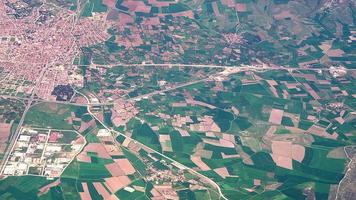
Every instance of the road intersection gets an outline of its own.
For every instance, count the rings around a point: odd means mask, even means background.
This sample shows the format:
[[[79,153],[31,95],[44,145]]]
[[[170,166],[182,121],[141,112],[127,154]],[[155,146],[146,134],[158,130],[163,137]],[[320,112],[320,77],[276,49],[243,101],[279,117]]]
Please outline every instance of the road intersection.
[[[114,105],[114,102],[106,102],[92,103],[87,96],[77,91],[76,92],[86,98],[87,103],[81,103],[58,101],[45,100],[36,98],[36,90],[40,85],[42,79],[50,65],[46,65],[43,69],[29,97],[24,97],[5,95],[0,95],[1,98],[8,98],[26,101],[26,106],[15,133],[11,137],[7,150],[4,155],[4,158],[1,163],[1,173],[3,172],[5,164],[8,161],[10,152],[14,145],[25,119],[26,114],[33,104],[34,102],[39,103],[54,103],[71,105],[78,106],[86,106],[90,115],[103,125],[103,127],[112,133],[113,139],[117,145],[119,145],[113,136],[121,135],[133,141],[143,147],[158,154],[178,166],[182,169],[186,170],[204,180],[215,188],[216,188],[221,199],[227,199],[222,193],[219,185],[209,178],[190,168],[184,165],[161,153],[156,151],[137,141],[123,134],[112,129],[99,120],[95,114],[89,109],[93,106],[109,106]],[[329,68],[298,68],[276,67],[264,66],[266,67],[248,66],[229,66],[209,65],[163,64],[147,64],[143,63],[141,64],[120,64],[102,65],[106,67],[118,66],[137,67],[187,67],[210,68],[221,68],[225,70],[233,68],[238,69],[228,74],[232,74],[244,71],[258,71],[281,70],[295,71],[296,70],[323,71],[329,71]],[[139,101],[143,99],[151,97],[154,95],[162,94],[174,90],[207,81],[213,80],[214,76],[210,76],[205,78],[181,84],[166,89],[154,91],[149,93],[126,99],[128,101]],[[356,69],[345,69],[345,71],[355,71]]]

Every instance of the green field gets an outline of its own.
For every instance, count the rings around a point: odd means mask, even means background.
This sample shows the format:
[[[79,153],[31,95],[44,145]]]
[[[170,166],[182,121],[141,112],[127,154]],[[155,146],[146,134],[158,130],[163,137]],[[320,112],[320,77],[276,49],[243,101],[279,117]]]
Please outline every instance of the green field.
[[[46,185],[52,182],[43,177],[28,176],[24,176],[22,177],[9,177],[5,179],[0,181],[0,198],[3,199],[37,199],[37,192],[39,188]]]
[[[86,2],[84,7],[81,13],[81,17],[91,17],[94,15],[91,13],[96,12],[100,13],[102,12],[106,12],[107,10],[107,6],[102,3],[102,0],[88,0],[90,1]]]
[[[80,117],[86,112],[86,108],[84,107],[71,106],[62,104],[43,103],[39,103],[31,107],[27,113],[24,121],[24,125],[33,127],[50,128],[69,130],[73,129],[72,125],[67,122],[67,118],[71,116],[71,112],[75,112],[76,116]]]

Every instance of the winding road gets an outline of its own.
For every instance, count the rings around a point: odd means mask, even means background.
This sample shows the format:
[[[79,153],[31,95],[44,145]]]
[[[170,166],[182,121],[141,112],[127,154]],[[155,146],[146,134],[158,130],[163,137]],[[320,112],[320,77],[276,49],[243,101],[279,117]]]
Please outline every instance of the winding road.
[[[23,100],[27,102],[24,112],[21,118],[17,128],[13,136],[11,137],[10,142],[2,160],[1,165],[1,173],[3,173],[4,168],[9,158],[11,151],[14,147],[15,142],[21,130],[26,114],[31,107],[34,101],[43,102],[65,104],[79,106],[87,106],[88,111],[90,115],[103,125],[103,127],[112,133],[113,141],[115,141],[117,145],[119,145],[116,140],[114,136],[121,135],[126,138],[157,154],[170,161],[181,168],[186,170],[200,178],[208,183],[214,187],[218,191],[220,198],[225,200],[227,199],[223,194],[218,184],[209,178],[190,168],[163,154],[121,133],[116,131],[111,128],[107,126],[101,121],[98,118],[95,114],[91,112],[90,107],[93,106],[98,106],[113,105],[113,102],[91,103],[87,96],[77,91],[76,92],[86,98],[88,103],[77,103],[58,101],[53,101],[37,99],[35,98],[36,88],[38,88],[49,66],[52,65],[47,64],[42,70],[31,93],[30,97],[21,97],[5,95],[0,95],[1,98],[9,98]],[[119,64],[101,65],[106,67],[119,66],[135,67],[133,66],[144,67],[187,67],[210,68],[221,68],[225,69],[232,68],[236,67],[238,70],[229,74],[236,73],[243,71],[278,70],[286,70],[291,71],[298,70],[321,71],[328,71],[331,69],[325,68],[309,68],[305,69],[301,68],[273,67],[267,66],[268,67],[246,66],[226,66],[212,65],[168,64],[121,64],[117,63]],[[142,99],[151,97],[151,96],[170,91],[180,88],[207,81],[212,79],[215,76],[209,76],[209,77],[177,85],[173,87],[161,90],[156,91],[138,96],[126,99],[126,100],[131,101],[138,101]],[[356,71],[356,69],[345,69],[345,71]]]

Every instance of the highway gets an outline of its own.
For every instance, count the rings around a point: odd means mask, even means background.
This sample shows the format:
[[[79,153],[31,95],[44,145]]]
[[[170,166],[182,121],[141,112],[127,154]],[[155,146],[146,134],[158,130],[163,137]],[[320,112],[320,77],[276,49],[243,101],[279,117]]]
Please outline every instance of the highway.
[[[82,64],[79,66],[86,66],[91,67],[89,66],[110,67],[120,66],[129,67],[182,67],[203,68],[238,68],[242,70],[249,70],[253,69],[266,70],[299,70],[320,71],[318,70],[325,71],[329,71],[330,69],[325,67],[311,68],[288,67],[281,66],[279,67],[268,66],[246,65],[225,65],[203,64],[195,64],[173,63],[122,63],[100,64],[95,64],[94,63],[87,65],[82,65]],[[356,71],[356,69],[351,69],[345,68],[345,71]],[[27,64],[29,63],[17,62],[16,63],[15,61],[10,63],[23,64]],[[58,63],[54,62],[53,65],[60,64],[64,64],[62,63]],[[0,62],[8,62],[10,61],[6,61],[0,60]],[[35,64],[45,64],[43,63],[32,63]]]
[[[138,144],[144,148],[161,156],[167,160],[171,161],[176,166],[180,166],[180,169],[182,169],[186,170],[195,175],[203,180],[207,181],[207,183],[212,185],[216,190],[217,188],[220,197],[218,198],[221,199],[227,200],[227,199],[223,194],[220,189],[219,185],[209,178],[190,168],[182,164],[163,154],[139,142],[138,141],[131,138],[126,135],[116,131],[111,128],[110,128],[107,126],[101,121],[98,118],[95,114],[91,112],[90,108],[88,105],[88,110],[89,114],[99,122],[100,122],[103,127],[112,133],[112,137],[113,141],[117,144],[116,145],[122,146],[116,140],[114,136],[121,135],[126,138]],[[86,98],[88,101],[89,103],[89,100],[86,96]]]
[[[14,134],[11,137],[9,141],[11,141],[10,142],[4,154],[3,158],[1,162],[1,169],[0,174],[2,174],[7,162],[9,158],[9,156],[20,133],[22,126],[23,123],[25,119],[26,114],[30,108],[34,100],[36,92],[35,93],[36,88],[38,88],[40,84],[41,83],[45,73],[47,70],[49,65],[45,65],[40,74],[38,80],[37,78],[36,84],[31,93],[31,96],[27,99],[27,103],[21,118],[17,127]]]
[[[164,90],[159,90],[149,93],[145,94],[130,98],[126,99],[129,101],[139,101],[139,100],[151,97],[151,96],[163,93],[174,90],[184,87],[185,87],[196,84],[202,82],[209,81],[207,80],[212,79],[209,77],[207,78],[206,78],[198,80],[185,83],[181,84],[178,85],[171,88],[163,89]]]
[[[165,63],[161,64],[155,63],[148,63],[134,64],[116,63],[112,63],[114,64],[101,65],[103,64],[98,64],[80,65],[83,66],[95,66],[108,67],[108,68],[117,66],[132,67],[182,67],[203,68],[220,68],[224,69],[229,68],[237,68],[241,70],[292,70],[290,71],[298,70],[302,70],[317,71],[321,70],[322,71],[328,71],[331,69],[323,67],[315,68],[310,68],[286,67],[282,66],[278,67],[268,66],[244,65],[234,66],[236,65],[222,65],[200,64],[189,64],[169,63]],[[345,68],[345,71],[356,71],[356,69],[349,69]]]
[[[222,193],[219,185],[209,178],[190,168],[157,151],[148,147],[141,143],[127,136],[108,127],[102,122],[91,112],[90,107],[93,106],[98,106],[113,105],[113,102],[95,103],[91,103],[87,96],[77,91],[77,93],[85,97],[88,103],[78,103],[58,101],[51,101],[47,100],[35,99],[36,88],[38,88],[42,80],[45,73],[50,65],[46,65],[41,72],[35,86],[31,93],[30,97],[21,97],[5,95],[0,95],[0,97],[5,98],[9,98],[22,100],[27,101],[26,107],[15,132],[11,138],[7,149],[4,155],[3,159],[1,163],[1,173],[3,173],[4,167],[9,158],[11,151],[14,147],[15,142],[19,134],[27,112],[31,108],[33,101],[42,102],[55,103],[72,105],[81,106],[87,106],[89,114],[90,114],[108,130],[115,135],[120,135],[131,140],[136,143],[149,150],[156,153],[166,159],[172,162],[200,178],[204,180],[218,190],[221,199],[227,199]],[[230,66],[208,65],[202,65],[170,64],[144,64],[123,64],[101,65],[106,67],[115,66],[129,66],[148,67],[152,66],[163,67],[180,67],[221,68],[225,69],[232,68],[237,68],[238,70],[229,74],[236,73],[241,71],[278,70],[286,70],[291,71],[295,70],[324,71],[328,71],[331,69],[325,68],[310,68],[306,69],[298,68],[274,67],[266,66],[268,67],[246,66]],[[142,99],[148,98],[153,96],[159,94],[185,87],[210,80],[216,76],[212,75],[208,77],[198,80],[192,81],[185,83],[169,88],[152,92],[150,93],[126,99],[126,100],[131,101],[138,101]],[[356,69],[344,69],[347,71],[352,71],[356,70]],[[113,141],[117,142],[114,137],[113,136]]]
[[[174,66],[183,67],[187,67],[210,68],[220,68],[225,69],[234,68],[239,70],[238,72],[245,71],[257,71],[264,70],[262,71],[275,70],[283,70],[292,71],[296,70],[317,71],[329,71],[329,68],[299,68],[277,67],[271,67],[245,66],[247,65],[239,66],[230,66],[212,65],[178,64],[146,64],[121,64],[99,65],[95,65],[98,66],[112,67],[115,66],[129,66],[127,67],[134,66],[143,67],[147,66],[168,67],[176,67]],[[208,78],[198,80],[186,83],[162,90],[126,99],[132,101],[136,101],[153,96],[154,95],[162,93],[191,85],[201,82],[210,80]],[[68,104],[78,106],[96,106],[113,105],[113,102],[93,103],[82,104],[69,102],[48,100],[36,99],[37,101],[42,102],[55,103],[64,104]],[[7,95],[0,95],[0,97],[7,98],[23,100],[31,100],[31,97],[22,97]],[[356,69],[344,69],[347,71],[356,71]],[[233,72],[232,74],[237,72]]]
[[[163,154],[129,137],[126,135],[116,131],[111,128],[110,128],[103,123],[95,114],[91,112],[90,107],[91,106],[87,106],[88,113],[95,119],[106,129],[111,132],[112,139],[116,144],[117,145],[122,145],[117,142],[115,137],[113,136],[121,135],[126,138],[131,140],[140,145],[144,148],[150,150],[148,151],[154,152],[159,155],[175,164],[176,166],[180,166],[181,168],[186,170],[202,179],[206,181],[219,191],[219,199],[222,199],[227,200],[227,199],[223,194],[220,189],[219,185],[209,178],[190,168],[182,164]],[[88,97],[78,91],[76,91],[77,93],[81,95],[86,99],[89,104],[90,102],[90,101]]]
[[[5,98],[22,100],[31,101],[36,100],[37,102],[50,103],[54,103],[70,105],[77,106],[107,106],[114,105],[114,102],[93,103],[78,103],[63,101],[44,100],[40,99],[34,99],[31,97],[20,97],[8,95],[0,95],[0,97]],[[206,78],[200,79],[198,80],[185,83],[177,85],[173,87],[161,90],[154,91],[149,93],[130,98],[125,99],[131,101],[138,101],[142,99],[151,97],[151,96],[170,91],[196,84],[202,82],[212,79],[209,77]]]

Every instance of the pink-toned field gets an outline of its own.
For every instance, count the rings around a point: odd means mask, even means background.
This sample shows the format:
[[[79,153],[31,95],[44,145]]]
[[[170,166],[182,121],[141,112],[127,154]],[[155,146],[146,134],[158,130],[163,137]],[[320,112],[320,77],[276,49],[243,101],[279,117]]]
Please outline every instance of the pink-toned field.
[[[84,137],[82,137],[78,136],[76,140],[71,143],[74,144],[84,144],[85,142],[85,141]]]
[[[154,198],[157,199],[179,199],[177,193],[172,187],[172,185],[168,184],[164,185],[156,185],[155,184],[154,189],[158,191],[153,193],[156,195],[161,194],[162,196],[158,198]]]
[[[294,17],[293,14],[289,13],[291,12],[287,10],[284,10],[279,13],[275,15],[274,16],[274,17],[276,20],[280,20],[290,17],[288,18],[292,18]]]
[[[123,155],[123,152],[114,145],[110,145],[112,144],[108,145],[105,145],[105,147],[108,153],[112,156],[119,156]]]
[[[303,161],[305,154],[305,147],[301,145],[293,145],[292,148],[292,157],[293,159],[298,161],[301,162]]]
[[[292,164],[292,160],[296,160],[296,161],[300,162],[304,159],[305,151],[305,147],[301,145],[297,144],[293,144],[292,142],[288,141],[272,141],[272,147],[271,145],[272,151],[272,157],[277,166],[283,167],[288,169],[292,169],[293,168]]]
[[[204,116],[199,124],[190,124],[189,128],[193,131],[198,131],[205,132],[209,131],[216,132],[221,132],[221,130],[219,126],[215,123],[211,116]]]
[[[194,164],[198,166],[201,170],[206,171],[210,170],[210,167],[204,163],[201,159],[201,157],[195,156],[191,156],[191,159]]]
[[[247,9],[246,4],[242,3],[237,3],[235,6],[235,10],[238,12],[245,12]]]
[[[240,111],[234,106],[232,106],[231,109],[232,110],[234,114],[238,116],[240,113]]]
[[[110,159],[111,159],[111,157],[109,153],[107,151],[104,145],[100,143],[89,143],[84,149],[85,152],[92,152],[97,153],[97,156],[101,158]]]
[[[111,173],[111,175],[115,177],[116,176],[120,176],[125,175],[125,174],[121,168],[120,168],[118,164],[114,162],[115,163],[112,163],[105,165],[106,169]]]
[[[234,0],[221,0],[221,3],[229,7],[231,7],[235,6],[235,4]]]
[[[305,83],[303,83],[303,85],[307,90],[312,97],[317,100],[321,99],[317,93],[313,90],[309,84]]]
[[[94,119],[88,122],[81,121],[81,125],[79,130],[77,131],[81,133],[83,132],[88,128],[94,125],[95,125],[95,120]]]
[[[277,166],[282,167],[288,169],[293,169],[292,159],[288,157],[281,156],[276,154],[273,154],[271,155],[274,162],[275,162]]]
[[[315,135],[326,138],[333,139],[337,139],[338,135],[337,133],[330,134],[326,132],[325,128],[315,125],[311,126],[307,131],[308,132]]]
[[[160,24],[160,22],[159,17],[152,17],[150,18],[145,18],[143,22],[144,25],[151,26],[156,26]]]
[[[219,144],[223,147],[228,147],[232,148],[235,147],[234,143],[228,140],[224,139],[219,139]]]
[[[126,176],[118,176],[120,177],[115,177],[105,178],[105,185],[109,188],[112,193],[114,193],[118,190],[125,187],[131,183],[131,180]]]
[[[151,191],[151,194],[155,197],[161,196],[161,195],[154,187]]]
[[[145,4],[143,1],[123,1],[123,4],[122,5],[128,8],[129,8],[130,13],[131,12],[138,12],[149,13],[151,9],[151,7],[146,5]]]
[[[186,107],[187,105],[187,103],[183,102],[175,102],[170,105],[173,107]]]
[[[86,99],[85,98],[80,96],[81,97],[76,97],[75,99],[75,103],[83,104],[88,103]]]
[[[273,124],[277,124],[280,125],[281,123],[284,111],[279,109],[272,109],[271,114],[270,112],[269,122]]]
[[[211,109],[215,109],[216,108],[215,106],[204,102],[198,101],[191,99],[186,99],[186,103],[189,104],[191,104],[193,106],[200,105],[198,106],[206,107]]]
[[[98,193],[105,199],[109,199],[111,195],[110,194],[100,182],[94,182],[93,184]]]
[[[272,153],[281,156],[287,157],[291,157],[292,151],[292,142],[286,141],[272,141]]]
[[[161,134],[160,136],[159,134],[159,140],[161,144],[162,150],[166,152],[171,152],[173,151],[171,143],[170,135],[165,135]]]
[[[82,152],[76,157],[78,161],[83,162],[91,163],[91,157],[87,155],[87,153],[83,151],[84,152]]]
[[[79,192],[81,199],[82,200],[90,200],[92,199],[90,195],[88,187],[86,182],[82,182],[83,192]]]
[[[344,54],[346,53],[342,50],[340,49],[331,49],[327,51],[327,55],[330,57],[340,57]]]
[[[327,41],[323,42],[322,42],[320,46],[319,44],[320,49],[322,49],[325,54],[331,47],[332,47],[331,42]]]
[[[336,121],[342,125],[345,121],[342,117],[338,116],[340,117],[335,118]]]
[[[230,176],[230,175],[226,167],[220,167],[222,168],[217,168],[213,170],[220,176],[225,179],[226,177]]]
[[[259,179],[254,179],[254,181],[253,181],[255,186],[257,186],[261,185],[261,180]]]
[[[271,86],[270,88],[269,86],[270,91],[272,92],[275,97],[279,97],[278,93],[275,87]]]
[[[46,185],[39,189],[39,194],[44,194],[48,192],[50,188],[51,188],[60,184],[60,179],[57,179],[57,180],[47,185]]]
[[[188,131],[178,128],[174,128],[177,130],[178,130],[178,131],[182,137],[186,137],[191,135],[189,134]]]
[[[10,132],[11,128],[11,124],[4,123],[0,123],[0,152],[4,152],[6,148],[7,144],[5,143],[7,142],[11,131]]]
[[[125,175],[130,175],[135,173],[136,171],[135,169],[129,161],[128,159],[124,158],[120,159],[116,159],[114,160],[115,162],[121,169]]]
[[[121,13],[117,14],[119,15],[119,20],[117,25],[119,26],[124,25],[129,23],[133,23],[134,22],[134,18],[131,16],[127,14],[119,12]],[[116,42],[119,42],[118,38],[116,38]]]
[[[216,2],[212,2],[212,5],[215,16],[220,16],[220,13]]]
[[[206,137],[216,138],[214,137],[216,137],[214,132],[209,132],[211,131],[205,133]]]
[[[203,139],[204,143],[210,144],[216,146],[223,147],[232,148],[234,147],[234,143],[233,143],[230,141],[222,139],[217,140],[211,139]]]

